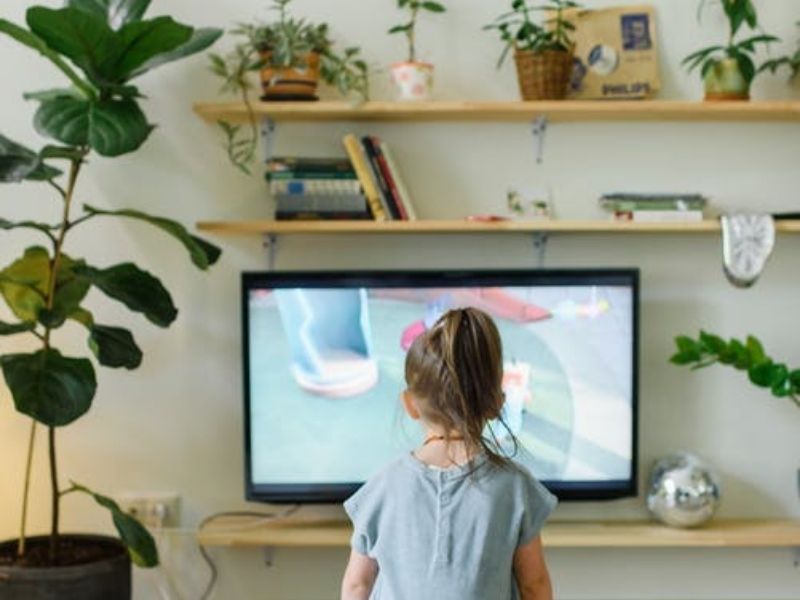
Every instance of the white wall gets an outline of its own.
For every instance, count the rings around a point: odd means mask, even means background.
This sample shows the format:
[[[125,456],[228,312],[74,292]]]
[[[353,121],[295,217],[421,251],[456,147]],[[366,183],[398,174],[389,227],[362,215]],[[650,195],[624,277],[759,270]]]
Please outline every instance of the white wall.
[[[241,270],[262,268],[265,260],[258,239],[220,239],[226,254],[208,277],[191,270],[181,250],[157,234],[131,223],[104,221],[76,233],[67,250],[103,265],[130,258],[158,274],[171,288],[182,314],[169,332],[160,331],[93,293],[94,313],[133,329],[147,356],[138,373],[103,370],[93,412],[59,435],[63,479],[74,478],[106,491],[175,490],[183,496],[187,526],[212,512],[242,507],[242,447],[238,275]],[[796,474],[800,463],[800,413],[786,401],[774,400],[720,368],[695,375],[667,365],[673,334],[705,327],[729,335],[760,334],[776,357],[800,365],[796,314],[800,301],[797,277],[800,238],[783,236],[762,281],[751,291],[734,291],[721,276],[719,241],[711,237],[556,237],[548,253],[550,266],[640,266],[643,272],[641,420],[641,476],[654,459],[676,449],[699,452],[724,475],[723,517],[800,517]],[[720,207],[799,210],[800,125],[792,124],[576,124],[551,127],[545,165],[534,165],[532,140],[525,124],[368,125],[282,125],[278,144],[281,152],[336,153],[343,131],[374,131],[391,142],[412,185],[423,218],[500,211],[507,185],[552,186],[563,217],[595,217],[597,194],[611,190],[697,190],[711,195]],[[93,158],[80,185],[80,199],[101,206],[142,208],[193,223],[199,219],[268,216],[262,181],[237,174],[226,162],[215,130],[192,115],[191,102],[217,99],[217,87],[200,56],[142,79],[149,117],[160,125],[141,152],[116,161]],[[787,599],[800,597],[800,571],[792,567],[789,550],[601,551],[558,550],[548,553],[559,597],[575,599]],[[478,237],[287,239],[278,258],[280,268],[464,266],[531,266],[534,260],[529,239]],[[447,17],[422,23],[422,55],[437,64],[438,97],[445,99],[516,99],[513,67],[494,71],[499,44],[479,29],[509,2],[461,1]],[[214,552],[223,566],[218,598],[325,599],[335,598],[345,551],[283,551],[270,571],[263,567],[259,551]],[[402,42],[383,33],[396,19],[392,0],[296,0],[298,12],[329,21],[338,39],[361,44],[377,66],[402,57]],[[700,81],[684,74],[678,63],[688,52],[723,35],[723,21],[711,12],[702,28],[695,22],[695,0],[658,0],[665,98],[700,98]],[[58,74],[37,56],[4,40],[0,40],[0,132],[35,146],[41,143],[29,124],[35,106],[20,99],[22,92],[61,85]],[[15,537],[28,420],[13,413],[8,391],[1,389],[0,402],[0,538]],[[264,13],[265,2],[161,0],[154,7],[194,24],[223,25]],[[44,185],[0,187],[1,215],[55,220],[57,203]],[[558,519],[639,518],[646,516],[640,499],[559,507]],[[780,50],[793,48],[800,5],[794,0],[760,1],[764,28],[789,40]],[[37,448],[31,528],[43,532],[48,519],[43,435]],[[64,529],[106,529],[107,518],[83,500],[66,500]],[[800,96],[783,78],[766,77],[755,86],[757,98]],[[19,232],[0,236],[0,255],[4,264],[35,239]],[[185,550],[195,590],[203,580],[202,566],[185,538],[172,543]],[[81,331],[65,327],[58,341],[76,353],[86,349]],[[21,21],[27,1],[5,0],[0,16]],[[375,75],[375,97],[387,98],[386,72]],[[142,598],[156,597],[146,581],[138,589]],[[24,345],[2,340],[4,351]]]

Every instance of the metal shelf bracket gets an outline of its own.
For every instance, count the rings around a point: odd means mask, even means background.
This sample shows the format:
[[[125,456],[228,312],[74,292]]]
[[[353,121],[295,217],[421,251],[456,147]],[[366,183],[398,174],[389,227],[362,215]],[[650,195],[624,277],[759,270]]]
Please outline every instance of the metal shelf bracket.
[[[278,237],[275,233],[264,234],[263,245],[267,253],[267,267],[269,271],[274,271],[278,250]]]
[[[541,269],[545,266],[547,247],[550,237],[548,233],[541,232],[537,232],[532,234],[532,240],[537,264],[537,268]]]
[[[271,546],[267,546],[263,548],[263,556],[264,562],[266,567],[269,568],[273,567],[275,563],[275,548]]]
[[[275,121],[271,118],[266,118],[261,120],[261,125],[260,130],[262,146],[265,161],[269,161],[274,155],[277,127]]]
[[[547,131],[549,122],[547,116],[539,116],[532,124],[532,133],[534,138],[535,146],[536,160],[537,164],[542,164],[544,159],[545,144]]]

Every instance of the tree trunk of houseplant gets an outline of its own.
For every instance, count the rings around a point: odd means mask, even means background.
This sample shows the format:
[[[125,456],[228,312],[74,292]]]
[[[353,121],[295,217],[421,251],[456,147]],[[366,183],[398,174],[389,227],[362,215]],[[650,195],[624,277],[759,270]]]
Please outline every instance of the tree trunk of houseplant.
[[[271,64],[272,51],[267,50],[260,53],[264,65],[261,70],[262,99],[268,101],[290,101],[305,100],[312,101],[318,99],[316,95],[320,77],[320,55],[316,52],[310,52],[304,58],[302,66],[276,67]]]
[[[65,535],[60,537],[59,552],[60,567],[48,565],[49,537],[36,537],[27,539],[28,551],[25,564],[16,565],[16,540],[0,544],[0,600],[131,600],[131,561],[126,547],[117,539],[91,535]]]
[[[573,70],[573,52],[551,50],[539,52],[515,50],[515,59],[520,90],[523,100],[529,101],[544,100],[562,100],[566,98]]]
[[[726,58],[717,62],[709,69],[704,78],[705,90],[705,99],[709,101],[744,100],[750,100],[750,84],[742,74],[738,62],[732,58]]]

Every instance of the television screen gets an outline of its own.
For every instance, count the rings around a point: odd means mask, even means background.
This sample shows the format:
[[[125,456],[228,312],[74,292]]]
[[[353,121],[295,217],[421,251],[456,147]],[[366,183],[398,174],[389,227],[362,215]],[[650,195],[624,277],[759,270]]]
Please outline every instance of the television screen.
[[[598,499],[635,495],[636,441],[638,274],[635,270],[571,271],[303,273],[248,273],[243,278],[247,499],[276,502],[338,502],[351,495],[357,487],[386,464],[421,443],[421,427],[406,416],[398,397],[404,389],[404,359],[410,344],[450,308],[474,306],[494,316],[503,342],[505,404],[501,416],[518,441],[517,457],[552,491],[564,499]],[[505,428],[495,425],[493,429],[509,452],[513,445]]]

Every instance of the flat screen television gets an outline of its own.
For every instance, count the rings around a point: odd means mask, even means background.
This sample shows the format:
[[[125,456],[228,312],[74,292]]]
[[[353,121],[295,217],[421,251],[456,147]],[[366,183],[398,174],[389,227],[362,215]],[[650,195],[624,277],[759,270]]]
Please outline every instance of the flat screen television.
[[[242,283],[246,495],[249,500],[269,502],[341,502],[374,473],[421,441],[422,430],[404,414],[399,397],[404,388],[404,358],[410,343],[451,307],[477,306],[491,314],[497,322],[504,348],[504,419],[519,442],[518,459],[561,499],[606,499],[636,495],[639,271],[619,270],[555,270],[372,272],[284,272],[244,273]]]

